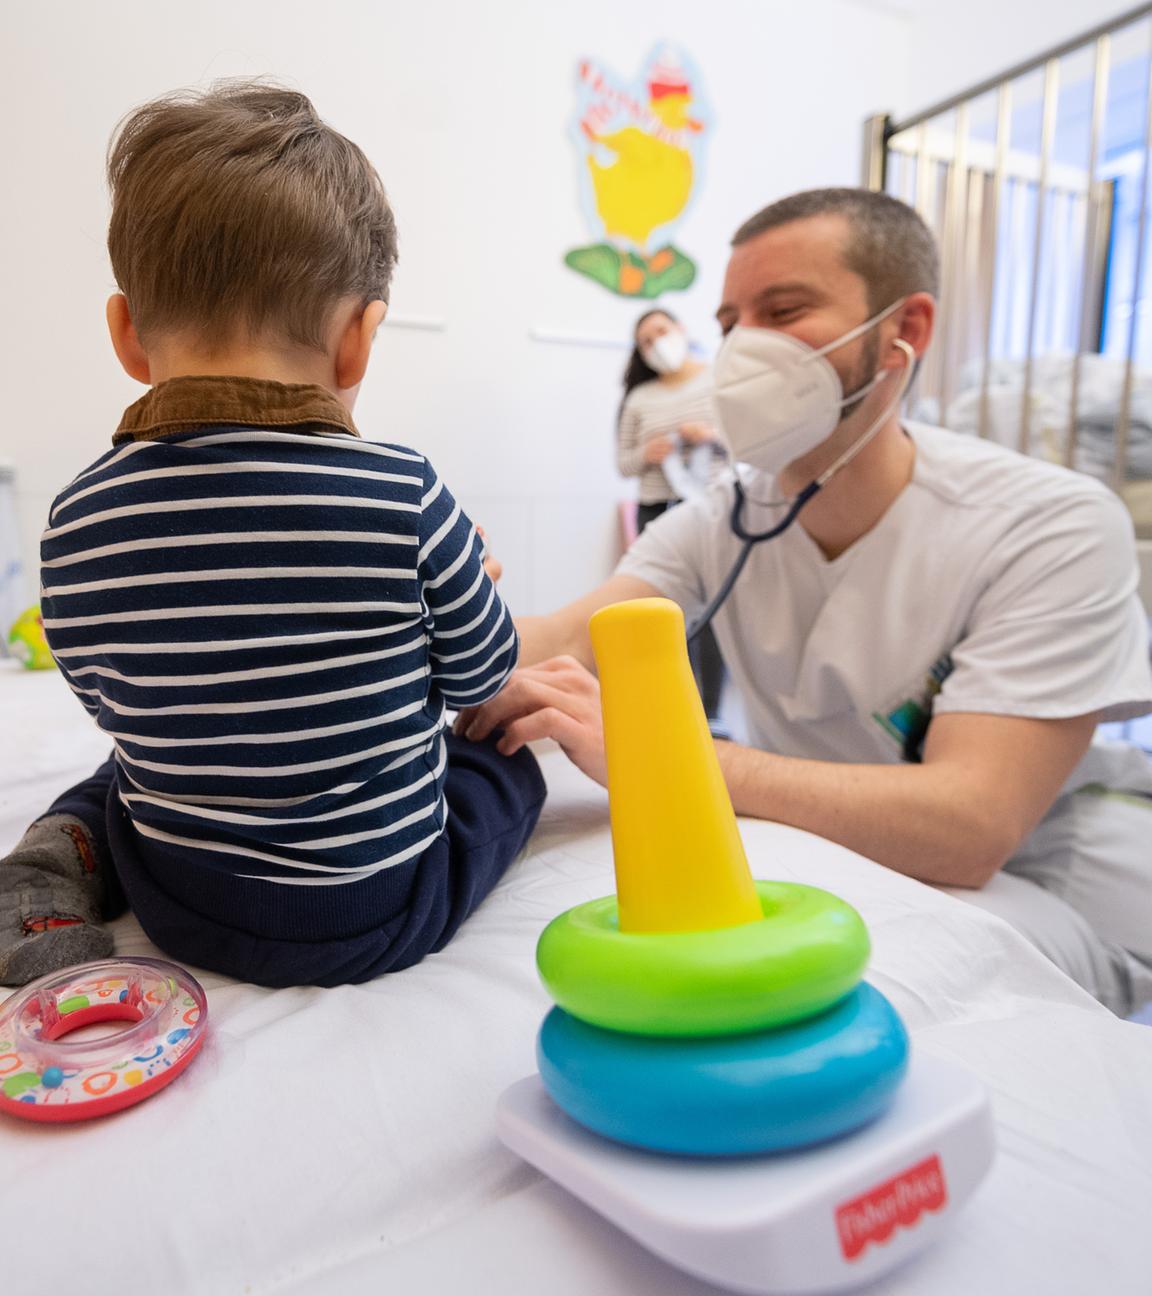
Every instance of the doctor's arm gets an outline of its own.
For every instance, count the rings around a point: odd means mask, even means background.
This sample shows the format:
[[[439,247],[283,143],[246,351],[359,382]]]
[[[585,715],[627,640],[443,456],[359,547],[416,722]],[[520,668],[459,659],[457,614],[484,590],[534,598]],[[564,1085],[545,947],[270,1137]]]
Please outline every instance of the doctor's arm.
[[[825,837],[906,875],[934,884],[979,888],[996,873],[1041,819],[1089,745],[1098,718],[1093,714],[1052,721],[981,713],[949,713],[936,716],[929,726],[921,764],[881,765],[836,763],[786,757],[728,742],[715,744],[736,813],[791,825]],[[603,785],[606,779],[598,681],[574,656],[564,656],[517,671],[504,691],[490,703],[463,716],[460,730],[477,741],[498,727],[505,731],[498,748],[507,755],[540,738],[554,738],[578,767]]]
[[[568,658],[591,670],[594,663],[587,623],[595,611],[608,605],[633,599],[659,596],[659,591],[644,579],[621,574],[611,577],[590,593],[550,614],[515,618],[520,638],[520,667],[533,667],[551,658]]]
[[[781,822],[817,833],[904,874],[929,883],[977,888],[990,880],[1042,818],[1089,745],[1097,720],[1095,713],[1056,721],[977,713],[950,713],[937,716],[929,726],[921,764],[883,765],[845,764],[788,758],[726,742],[716,744],[721,765],[737,813]]]

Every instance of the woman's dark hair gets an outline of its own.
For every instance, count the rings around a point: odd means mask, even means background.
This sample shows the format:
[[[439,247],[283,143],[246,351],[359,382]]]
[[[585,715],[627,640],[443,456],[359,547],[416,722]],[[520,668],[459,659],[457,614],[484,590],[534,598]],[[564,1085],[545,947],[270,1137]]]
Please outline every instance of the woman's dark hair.
[[[623,376],[623,399],[627,397],[634,388],[660,376],[645,361],[635,340],[638,330],[645,321],[657,315],[662,315],[678,326],[681,322],[668,309],[657,307],[643,313],[636,322],[633,329],[634,346]]]

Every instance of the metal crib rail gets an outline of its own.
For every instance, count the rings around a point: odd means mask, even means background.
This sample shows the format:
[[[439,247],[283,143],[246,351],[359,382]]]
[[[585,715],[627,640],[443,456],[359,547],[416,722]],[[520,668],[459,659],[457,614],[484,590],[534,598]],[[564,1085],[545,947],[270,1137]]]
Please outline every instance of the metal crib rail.
[[[1117,385],[1108,482],[1130,502],[1144,484],[1129,471],[1135,421],[1133,402],[1139,392],[1141,433],[1148,435],[1151,378],[1145,383],[1139,361],[1152,355],[1152,294],[1146,320],[1140,306],[1152,216],[1152,4],[1143,4],[906,118],[874,117],[865,122],[862,183],[894,193],[915,205],[940,239],[942,292],[937,337],[918,378],[918,398],[935,402],[945,423],[963,370],[969,387],[967,414],[981,436],[993,431],[993,388],[997,394],[998,436],[1021,450],[1084,468],[1079,441],[1088,373]],[[1121,95],[1132,136],[1130,166],[1121,173],[1105,146]],[[1019,417],[1005,437],[1004,373],[1019,381]],[[1145,451],[1138,463],[1145,478],[1143,530],[1152,539],[1152,484]],[[1121,183],[1124,188],[1124,260],[1111,262]],[[1049,388],[1053,372],[1067,385],[1067,412],[1054,419]],[[1111,361],[1089,371],[1085,359],[1102,350],[1107,317]],[[1102,476],[1100,445],[1094,445],[1096,460],[1088,466]],[[1143,104],[1133,88],[1142,77]],[[1113,297],[1106,317],[1106,289]]]

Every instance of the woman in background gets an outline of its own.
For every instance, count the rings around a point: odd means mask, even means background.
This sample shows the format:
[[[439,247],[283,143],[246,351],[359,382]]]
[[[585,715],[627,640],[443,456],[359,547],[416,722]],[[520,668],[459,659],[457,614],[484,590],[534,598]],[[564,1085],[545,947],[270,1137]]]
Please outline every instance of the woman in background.
[[[727,451],[718,428],[713,404],[711,367],[691,356],[687,334],[678,320],[668,311],[658,307],[642,315],[634,327],[633,348],[623,379],[624,393],[617,425],[617,464],[622,476],[638,478],[637,526],[641,532],[654,519],[681,501],[684,484],[692,481],[692,465],[698,470],[703,459],[705,479],[727,462]],[[725,669],[712,631],[708,627],[689,648],[694,670],[708,719],[713,722],[718,714]]]
[[[634,329],[634,347],[623,378],[624,396],[618,419],[617,440],[617,464],[622,476],[639,478],[637,528],[642,531],[648,523],[681,500],[664,466],[674,456],[703,445],[713,446],[715,463],[720,464],[727,456],[717,429],[713,405],[711,367],[691,357],[687,335],[677,319],[665,310],[657,308],[641,316]]]

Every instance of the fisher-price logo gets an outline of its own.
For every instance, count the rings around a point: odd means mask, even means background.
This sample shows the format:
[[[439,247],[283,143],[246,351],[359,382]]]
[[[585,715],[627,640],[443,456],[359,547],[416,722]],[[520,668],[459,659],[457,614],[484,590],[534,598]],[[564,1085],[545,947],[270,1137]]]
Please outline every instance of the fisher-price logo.
[[[855,1260],[870,1243],[882,1244],[888,1241],[898,1225],[908,1229],[914,1227],[923,1212],[940,1210],[947,1202],[945,1179],[938,1155],[934,1155],[837,1208],[836,1217],[842,1252],[847,1260]]]

